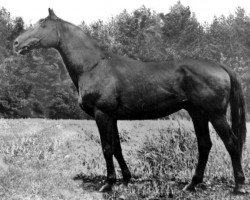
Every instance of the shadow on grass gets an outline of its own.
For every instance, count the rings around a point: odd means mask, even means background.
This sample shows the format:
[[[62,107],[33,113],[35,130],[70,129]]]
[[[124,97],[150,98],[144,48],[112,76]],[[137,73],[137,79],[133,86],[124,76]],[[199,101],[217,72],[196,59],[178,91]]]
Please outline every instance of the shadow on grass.
[[[72,179],[75,181],[81,181],[81,189],[88,192],[97,199],[119,199],[118,197],[122,194],[129,197],[128,199],[141,199],[145,198],[154,199],[164,199],[169,198],[169,188],[171,188],[171,195],[175,196],[175,198],[180,198],[191,199],[195,198],[200,199],[210,199],[209,197],[217,199],[226,199],[235,198],[244,199],[250,196],[247,194],[242,196],[236,195],[235,196],[232,192],[233,189],[231,181],[218,180],[210,182],[209,184],[203,183],[199,184],[196,188],[196,192],[183,192],[182,190],[187,183],[189,182],[177,180],[171,181],[167,181],[167,183],[162,183],[162,180],[154,179],[142,179],[133,177],[127,190],[121,190],[118,186],[122,184],[122,179],[118,179],[115,185],[114,190],[108,193],[100,193],[98,192],[101,187],[105,182],[107,176],[78,174]],[[155,193],[154,198],[150,198],[155,191],[155,187],[162,192]],[[148,192],[147,190],[152,191]]]
[[[91,192],[99,191],[99,190],[104,183],[106,178],[105,176],[99,175],[87,175],[80,173],[73,177],[73,180],[76,181],[82,181],[82,183],[81,185],[83,190],[85,190]]]
[[[82,181],[82,189],[92,192],[95,191],[99,191],[99,189],[103,186],[104,182],[105,184],[106,176],[102,175],[88,175],[80,173],[73,177],[73,180],[76,181]],[[130,182],[130,184],[140,184],[151,183],[155,181],[156,180],[150,179],[142,179],[135,177],[133,177]],[[118,178],[115,185],[119,185],[123,184],[123,180]]]

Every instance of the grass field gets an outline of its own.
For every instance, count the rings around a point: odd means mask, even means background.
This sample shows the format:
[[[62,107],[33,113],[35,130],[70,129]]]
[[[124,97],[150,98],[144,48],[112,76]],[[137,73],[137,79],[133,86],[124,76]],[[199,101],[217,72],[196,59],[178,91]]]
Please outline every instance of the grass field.
[[[98,133],[94,121],[52,120],[34,119],[6,120],[0,119],[0,200],[6,200],[45,200],[63,199],[67,200],[86,199],[117,199],[121,196],[125,199],[165,199],[169,197],[169,192],[173,193],[173,199],[250,199],[250,195],[236,196],[231,193],[234,184],[230,159],[221,141],[213,131],[211,131],[213,145],[206,170],[204,184],[199,185],[196,193],[183,192],[182,189],[190,180],[197,162],[196,158],[197,150],[196,141],[191,122],[182,120],[174,121],[122,121],[118,123],[122,144],[124,156],[133,175],[132,182],[126,189],[120,186],[121,173],[116,162],[118,182],[111,193],[103,194],[97,192],[105,180],[106,170]],[[250,138],[248,133],[247,142],[243,157],[243,165],[246,177],[246,189],[250,188],[249,178],[250,174]]]

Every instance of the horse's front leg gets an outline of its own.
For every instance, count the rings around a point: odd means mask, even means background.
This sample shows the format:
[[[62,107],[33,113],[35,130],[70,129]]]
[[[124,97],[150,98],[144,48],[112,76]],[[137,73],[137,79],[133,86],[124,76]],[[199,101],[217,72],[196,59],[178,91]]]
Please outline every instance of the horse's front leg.
[[[120,141],[119,134],[117,125],[117,121],[115,119],[113,122],[113,128],[114,132],[113,136],[114,148],[114,155],[118,162],[122,172],[123,178],[123,183],[126,187],[127,186],[131,178],[131,174],[125,161],[123,156]]]
[[[103,185],[99,191],[102,192],[106,192],[112,190],[113,185],[116,181],[116,177],[113,160],[114,150],[114,142],[113,138],[114,136],[113,119],[101,111],[96,109],[95,114],[95,118],[100,135],[102,147],[103,152],[106,163],[107,171],[107,179],[105,185]]]

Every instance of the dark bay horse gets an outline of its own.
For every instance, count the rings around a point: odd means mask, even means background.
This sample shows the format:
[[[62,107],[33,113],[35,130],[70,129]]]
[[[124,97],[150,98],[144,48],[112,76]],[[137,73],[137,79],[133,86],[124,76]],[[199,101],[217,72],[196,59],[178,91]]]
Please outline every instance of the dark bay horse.
[[[123,119],[131,120],[136,119],[153,119],[163,117],[182,109],[187,110],[192,119],[197,139],[199,155],[196,169],[191,182],[183,189],[193,191],[195,186],[203,181],[204,171],[212,144],[209,133],[208,123],[211,122],[224,144],[230,155],[234,172],[235,182],[234,193],[245,193],[244,184],[245,179],[241,163],[243,146],[246,136],[245,107],[241,84],[235,72],[225,66],[205,60],[183,59],[183,60],[158,63],[149,62],[147,63],[121,56],[111,54],[107,55],[99,48],[97,43],[83,32],[80,28],[57,17],[51,9],[49,9],[49,16],[39,21],[36,26],[19,36],[14,43],[14,50],[22,55],[35,48],[55,48],[60,53],[71,78],[79,93],[79,104],[83,110],[95,119],[100,135],[102,147],[107,169],[107,181],[99,191],[109,191],[116,180],[116,176],[113,161],[113,155],[117,160],[122,172],[124,184],[128,184],[131,178],[131,174],[123,157],[116,120]],[[232,127],[226,119],[226,112],[229,104],[231,108]]]

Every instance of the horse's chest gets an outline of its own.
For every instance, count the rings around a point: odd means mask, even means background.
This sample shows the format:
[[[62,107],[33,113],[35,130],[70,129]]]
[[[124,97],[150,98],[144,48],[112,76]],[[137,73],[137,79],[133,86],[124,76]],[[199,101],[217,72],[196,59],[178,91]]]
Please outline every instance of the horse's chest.
[[[79,97],[78,101],[82,109],[87,113],[93,115],[96,108],[103,110],[105,112],[109,112],[115,107],[116,103],[114,88],[115,82],[114,84],[114,79],[104,76],[92,76],[91,78],[89,77],[83,77],[79,82]]]
[[[92,116],[93,116],[94,110],[95,107],[97,102],[100,97],[100,96],[99,92],[95,91],[89,91],[83,90],[79,92],[78,102],[81,108],[88,114]]]

